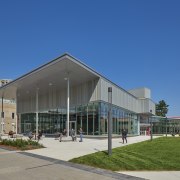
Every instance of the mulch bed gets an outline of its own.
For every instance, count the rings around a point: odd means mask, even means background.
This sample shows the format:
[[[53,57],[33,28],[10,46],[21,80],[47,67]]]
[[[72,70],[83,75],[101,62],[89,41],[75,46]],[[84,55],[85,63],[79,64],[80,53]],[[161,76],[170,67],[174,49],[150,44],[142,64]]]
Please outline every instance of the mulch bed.
[[[0,148],[3,149],[13,151],[25,151],[20,148],[12,146],[4,145],[0,144]],[[27,146],[25,150],[28,150],[39,149],[37,146],[37,148],[32,146],[28,146],[28,148]]]
[[[16,147],[5,145],[0,144],[0,148],[3,149],[12,151],[16,151],[21,150]]]

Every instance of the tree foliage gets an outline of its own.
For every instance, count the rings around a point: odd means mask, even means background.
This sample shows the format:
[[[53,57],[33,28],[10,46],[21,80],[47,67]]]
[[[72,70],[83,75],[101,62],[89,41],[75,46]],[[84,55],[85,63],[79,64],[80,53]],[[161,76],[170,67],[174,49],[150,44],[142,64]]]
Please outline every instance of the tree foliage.
[[[168,106],[164,100],[160,100],[162,101],[158,101],[160,102],[156,104],[156,114],[157,116],[161,116],[165,117],[168,111],[169,104]]]

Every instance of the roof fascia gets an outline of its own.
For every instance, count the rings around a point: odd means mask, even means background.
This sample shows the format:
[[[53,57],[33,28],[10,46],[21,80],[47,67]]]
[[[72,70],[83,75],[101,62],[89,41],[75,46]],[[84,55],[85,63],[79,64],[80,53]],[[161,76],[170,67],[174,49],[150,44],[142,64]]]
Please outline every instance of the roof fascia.
[[[15,84],[17,82],[24,79],[25,78],[32,75],[32,74],[37,73],[45,68],[47,68],[47,67],[57,63],[62,60],[66,58],[75,63],[86,69],[86,70],[90,72],[98,77],[100,77],[100,74],[97,73],[92,69],[83,63],[67,53],[64,53],[64,54],[60,56],[45,64],[27,73],[12,81],[8,83],[1,87],[0,86],[0,90],[2,90],[10,86]]]

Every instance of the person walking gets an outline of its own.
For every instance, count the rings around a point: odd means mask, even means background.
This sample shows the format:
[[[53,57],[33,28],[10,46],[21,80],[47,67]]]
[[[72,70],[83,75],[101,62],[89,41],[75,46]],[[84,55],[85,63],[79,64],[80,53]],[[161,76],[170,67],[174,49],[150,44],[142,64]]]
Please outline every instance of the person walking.
[[[83,142],[82,137],[83,139],[83,133],[82,128],[79,129],[80,137],[80,141],[78,142]]]
[[[73,129],[71,129],[71,133],[72,141],[76,141],[76,139],[75,130]]]
[[[39,130],[37,138],[39,142],[40,138],[41,140],[42,134],[42,132],[43,131]]]
[[[31,130],[28,135],[29,139],[31,140],[33,138],[33,134]]]
[[[61,134],[60,132],[59,142],[63,141],[62,140],[62,137],[65,136],[67,136],[67,130],[65,128]]]
[[[127,132],[124,128],[122,131],[122,137],[123,143],[124,145],[124,140],[125,140],[127,144]]]

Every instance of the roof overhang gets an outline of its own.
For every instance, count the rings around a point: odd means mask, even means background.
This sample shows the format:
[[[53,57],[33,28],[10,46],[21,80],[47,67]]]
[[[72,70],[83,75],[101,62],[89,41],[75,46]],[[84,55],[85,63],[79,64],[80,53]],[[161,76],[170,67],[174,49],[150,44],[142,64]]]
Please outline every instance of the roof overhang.
[[[16,99],[18,94],[19,93],[24,95],[29,92],[34,93],[37,89],[37,87],[40,91],[39,92],[43,93],[47,91],[49,88],[49,86],[53,86],[57,88],[58,89],[62,89],[66,88],[66,83],[65,78],[69,78],[71,87],[97,78],[100,78],[100,75],[90,68],[78,60],[68,54],[65,54],[48,63],[26,74],[7,84],[0,88],[0,97],[2,97],[6,99]]]

